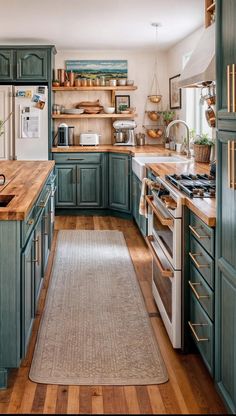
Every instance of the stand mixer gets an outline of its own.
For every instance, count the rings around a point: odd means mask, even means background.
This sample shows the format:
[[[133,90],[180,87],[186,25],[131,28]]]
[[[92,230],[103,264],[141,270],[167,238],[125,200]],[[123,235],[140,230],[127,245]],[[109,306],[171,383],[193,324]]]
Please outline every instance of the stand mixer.
[[[135,146],[135,139],[134,128],[138,126],[134,120],[116,120],[113,124],[113,126],[115,130],[114,135],[115,141],[114,145],[118,145],[125,146],[123,145],[130,146]]]

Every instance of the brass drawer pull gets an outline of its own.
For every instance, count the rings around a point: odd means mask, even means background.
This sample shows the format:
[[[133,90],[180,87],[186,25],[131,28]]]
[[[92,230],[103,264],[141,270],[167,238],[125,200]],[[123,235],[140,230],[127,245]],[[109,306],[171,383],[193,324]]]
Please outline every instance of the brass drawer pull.
[[[195,327],[204,327],[209,325],[207,324],[199,323],[201,324],[191,323],[189,320],[188,323],[193,334],[197,342],[205,342],[210,340],[207,338],[199,338],[194,328]]]
[[[27,222],[28,225],[33,225],[35,221],[34,219],[29,219]]]
[[[39,238],[37,238],[32,241],[35,243],[36,249],[35,248],[36,254],[36,258],[32,260],[33,263],[37,263],[37,265],[39,265],[40,259],[40,251],[39,242]]]
[[[67,158],[67,161],[82,161],[85,159],[83,158],[74,158],[70,157],[72,158]]]
[[[51,197],[51,192],[50,190],[47,194],[46,198],[44,199],[46,200],[41,200],[38,205],[38,207],[43,208],[45,208],[49,199],[50,195]]]
[[[153,197],[151,196],[146,196],[146,200],[148,204],[151,208],[153,212],[157,217],[162,225],[165,225],[169,227],[173,226],[174,222],[175,221],[171,218],[167,218],[163,217],[161,213],[158,209],[153,203]]]
[[[210,239],[210,236],[206,234],[207,235],[201,235],[195,230],[202,229],[204,228],[202,226],[198,226],[192,227],[194,226],[189,225],[190,230],[192,231],[195,236],[199,239],[202,239],[206,238]]]
[[[203,299],[208,299],[211,297],[208,295],[199,295],[199,294],[195,288],[195,286],[202,286],[202,284],[201,283],[188,281],[189,284],[194,294],[198,300]]]
[[[202,264],[198,263],[196,259],[194,258],[197,257],[201,257],[202,255],[202,253],[193,253],[189,252],[189,255],[197,267],[197,268],[201,269],[199,268],[208,268],[211,266],[208,264]]]

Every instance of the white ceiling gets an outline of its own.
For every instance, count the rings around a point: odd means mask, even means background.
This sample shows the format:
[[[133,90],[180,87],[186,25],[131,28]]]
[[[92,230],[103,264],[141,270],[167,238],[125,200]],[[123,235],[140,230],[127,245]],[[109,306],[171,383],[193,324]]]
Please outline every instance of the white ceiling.
[[[0,44],[55,44],[57,49],[88,49],[92,50],[99,49],[151,49],[156,46],[160,49],[167,49],[204,24],[204,0],[67,0],[0,0],[1,11],[0,26]],[[156,29],[151,26],[151,22],[160,22],[162,26],[158,29],[156,42]]]

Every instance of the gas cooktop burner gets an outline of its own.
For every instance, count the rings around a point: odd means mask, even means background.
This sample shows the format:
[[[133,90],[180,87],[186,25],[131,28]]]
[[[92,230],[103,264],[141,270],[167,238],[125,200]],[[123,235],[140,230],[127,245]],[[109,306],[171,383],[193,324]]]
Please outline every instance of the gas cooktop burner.
[[[203,198],[215,197],[215,192],[216,188],[215,179],[213,176],[205,174],[192,174],[186,175],[184,174],[180,175],[175,174],[171,175],[167,175],[165,176],[168,181],[177,188],[187,194],[189,197],[194,198],[196,197]]]

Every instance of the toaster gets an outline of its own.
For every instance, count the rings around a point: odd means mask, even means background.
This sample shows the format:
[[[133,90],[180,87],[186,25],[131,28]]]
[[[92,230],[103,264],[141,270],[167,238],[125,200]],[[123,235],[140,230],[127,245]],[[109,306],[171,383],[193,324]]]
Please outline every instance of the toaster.
[[[95,146],[99,144],[99,137],[102,135],[92,132],[88,132],[84,133],[81,133],[80,136],[80,145],[83,146],[89,146],[87,145]]]

